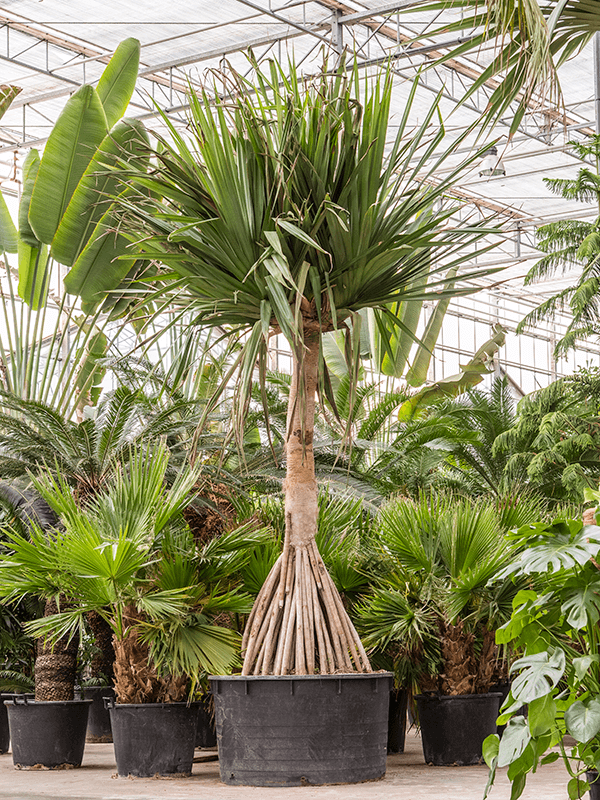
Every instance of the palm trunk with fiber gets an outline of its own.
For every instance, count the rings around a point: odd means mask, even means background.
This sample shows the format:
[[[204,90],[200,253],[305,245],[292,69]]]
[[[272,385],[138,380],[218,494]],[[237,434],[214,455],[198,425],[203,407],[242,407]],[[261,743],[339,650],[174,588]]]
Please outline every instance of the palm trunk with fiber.
[[[320,331],[307,330],[305,325],[303,353],[294,353],[292,381],[289,396],[286,449],[287,469],[285,484],[285,512],[286,526],[283,552],[273,567],[256,601],[245,630],[243,645],[245,656],[242,675],[325,674],[372,671],[367,655],[317,549],[315,538],[317,530],[318,494],[314,463],[313,438],[320,341]]]
[[[115,655],[112,640],[113,636],[112,629],[100,614],[95,611],[91,611],[86,614],[86,620],[93,635],[97,651],[93,657],[90,664],[91,677],[100,681],[106,685],[112,685],[114,674],[114,667]]]
[[[42,638],[37,640],[37,651],[34,671],[35,679],[35,701],[58,701],[73,700],[77,666],[77,658],[79,643],[79,635],[70,638],[64,637],[59,640],[52,646]],[[50,599],[45,603],[44,616],[46,617],[57,613],[59,609],[55,599]]]
[[[117,704],[166,703],[179,702],[184,701],[187,693],[188,679],[187,675],[169,676],[159,676],[151,658],[149,645],[139,639],[136,623],[143,618],[134,606],[127,606],[124,616],[125,628],[122,636],[113,635],[113,646],[115,655],[114,668],[114,686]]]

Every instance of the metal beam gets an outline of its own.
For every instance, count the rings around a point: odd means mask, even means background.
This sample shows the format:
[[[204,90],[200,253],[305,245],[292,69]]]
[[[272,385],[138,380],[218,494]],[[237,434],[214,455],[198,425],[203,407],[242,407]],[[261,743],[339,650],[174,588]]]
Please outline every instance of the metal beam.
[[[322,36],[314,30],[305,26],[290,20],[282,16],[278,13],[262,7],[248,0],[236,0],[239,2],[275,19],[283,24],[287,25],[309,35],[314,36],[331,46],[331,40],[326,37]]]
[[[408,9],[409,8],[416,7],[430,3],[430,0],[398,0],[392,2],[358,12],[350,13],[343,15],[340,19],[341,24],[346,25],[361,21],[365,19]]]
[[[237,42],[221,47],[183,57],[165,61],[151,67],[146,67],[139,72],[139,77],[145,77],[173,67],[181,67],[224,56],[237,52],[242,52],[247,49],[265,45],[279,41],[300,37],[304,32],[288,32],[263,36],[241,42]],[[330,23],[323,23],[318,29],[325,30],[330,28]],[[327,44],[332,44],[327,39]]]

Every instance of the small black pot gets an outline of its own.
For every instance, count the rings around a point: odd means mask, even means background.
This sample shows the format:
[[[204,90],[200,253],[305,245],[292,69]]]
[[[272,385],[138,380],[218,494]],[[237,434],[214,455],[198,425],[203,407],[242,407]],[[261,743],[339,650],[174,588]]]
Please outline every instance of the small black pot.
[[[176,703],[115,704],[111,698],[104,702],[109,708],[118,776],[152,777],[156,775],[191,774],[194,754],[198,708],[198,704]]]
[[[599,773],[595,770],[588,770],[586,773],[586,778],[590,786],[589,794],[590,796],[590,800],[600,800],[600,786]]]
[[[195,743],[197,747],[209,749],[215,749],[217,744],[214,709],[211,703],[211,696],[209,695],[202,699],[199,703],[196,738]]]
[[[105,707],[103,700],[106,697],[114,699],[115,693],[113,687],[89,686],[82,688],[81,692],[83,699],[92,701],[89,714],[87,729],[86,741],[90,743],[109,743],[113,741],[109,710]]]
[[[481,694],[448,696],[444,695],[420,695],[416,697],[421,730],[423,751],[426,763],[438,766],[468,766],[482,763],[482,743],[488,735],[496,733],[496,722],[502,693]]]
[[[210,676],[210,683],[214,698],[221,779],[225,784],[256,786],[292,786],[312,784],[353,783],[379,779],[385,774],[388,725],[389,697],[392,681],[392,673],[368,674],[259,676]]]
[[[86,730],[90,701],[83,700],[61,701],[33,701],[14,694],[11,699],[3,702],[7,710],[12,743],[13,763],[17,766],[32,766],[40,764],[49,768],[55,768],[63,765],[80,766],[83,757]]]
[[[407,716],[408,694],[406,690],[393,688],[390,693],[388,731],[387,750],[388,754],[399,753],[404,752]]]
[[[11,699],[12,694],[6,693],[2,693],[0,696],[0,753],[7,753],[9,749],[10,739],[8,717],[7,710],[3,701]]]

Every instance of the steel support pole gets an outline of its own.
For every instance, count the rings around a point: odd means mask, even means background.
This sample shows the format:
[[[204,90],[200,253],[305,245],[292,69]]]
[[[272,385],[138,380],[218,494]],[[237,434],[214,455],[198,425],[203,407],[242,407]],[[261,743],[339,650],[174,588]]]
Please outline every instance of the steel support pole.
[[[595,111],[596,134],[600,136],[600,31],[594,34],[594,67]]]

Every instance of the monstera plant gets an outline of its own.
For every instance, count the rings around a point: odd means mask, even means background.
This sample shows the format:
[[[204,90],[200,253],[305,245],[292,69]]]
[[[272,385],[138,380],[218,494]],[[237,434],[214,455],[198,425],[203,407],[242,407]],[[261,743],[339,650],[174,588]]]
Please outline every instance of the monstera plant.
[[[600,574],[598,563],[600,556],[600,528],[595,525],[584,525],[581,520],[557,518],[547,523],[538,522],[521,527],[510,536],[519,546],[521,552],[498,577],[526,578],[528,585],[514,597],[512,618],[497,631],[497,641],[517,647],[523,655],[511,665],[512,681],[511,692],[502,709],[501,722],[507,723],[502,739],[493,734],[484,744],[484,754],[491,769],[486,797],[492,785],[497,768],[509,766],[508,776],[512,783],[511,797],[518,798],[524,790],[527,776],[541,765],[563,758],[566,769],[568,798],[582,797],[592,781],[597,781],[600,764],[600,671],[598,623],[600,616]],[[568,745],[564,739],[566,733],[572,736],[576,744]]]

